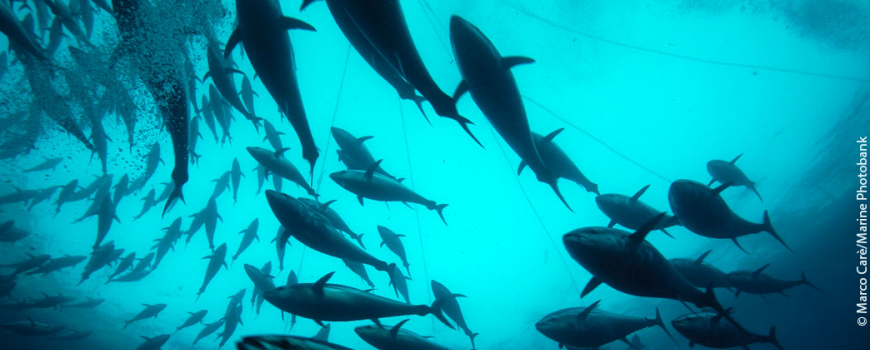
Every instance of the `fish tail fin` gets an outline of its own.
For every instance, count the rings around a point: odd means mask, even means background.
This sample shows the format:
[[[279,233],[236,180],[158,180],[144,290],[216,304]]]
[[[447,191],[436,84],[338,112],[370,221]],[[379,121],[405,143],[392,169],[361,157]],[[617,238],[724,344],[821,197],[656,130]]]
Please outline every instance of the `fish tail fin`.
[[[601,195],[598,188],[598,185],[590,182],[588,185],[584,186],[580,186],[585,188],[587,192],[590,192],[595,194],[598,196],[600,196]]]
[[[768,211],[764,212],[763,230],[770,233],[774,238],[787,248],[790,252],[794,252],[778,234],[774,229],[771,223],[769,216]]]
[[[432,126],[432,124],[430,120],[426,114],[423,108],[423,102],[427,100],[423,97],[415,94],[413,96],[406,98],[414,102],[429,125]]]
[[[449,205],[447,204],[435,204],[433,201],[433,205],[432,205],[428,208],[431,210],[435,210],[438,214],[446,226],[447,224],[445,217],[444,219],[443,213],[443,209],[447,207]]]
[[[467,335],[469,336],[472,346],[472,350],[476,350],[476,345],[475,347],[474,339],[480,334],[478,333],[472,333]]]
[[[820,292],[822,292],[822,290],[810,282],[807,278],[804,271],[803,273],[802,271],[801,278],[801,283],[806,285]]]
[[[679,346],[679,345],[675,339],[668,330],[666,326],[658,308],[656,308],[656,316],[655,321],[654,319],[656,325],[660,326],[673,342]]]
[[[362,240],[362,236],[365,234],[357,234],[359,235],[354,235],[356,236],[352,238],[355,239],[363,249],[366,249]]]
[[[316,0],[303,0],[300,9],[300,11],[304,10],[305,8],[315,1]]]
[[[553,190],[557,196],[567,208],[569,211],[574,212],[563,196],[561,192],[558,187],[558,183],[557,182],[558,178],[554,178],[552,181],[547,182]]]
[[[166,217],[165,216],[166,212],[171,208],[175,201],[179,199],[186,204],[186,202],[183,196],[181,185],[177,185],[170,194],[169,198],[167,200],[163,210],[162,216]]]
[[[750,332],[737,322],[731,315],[732,308],[727,310],[723,308],[723,307],[716,298],[713,288],[712,284],[707,286],[704,300],[705,302],[700,304],[696,303],[699,308],[708,307],[715,309],[718,313],[720,315],[734,325],[739,330],[745,333],[749,334]]]
[[[769,343],[781,350],[785,350],[784,349],[779,342],[776,337],[776,328],[774,325],[770,330],[769,335],[765,337],[762,341],[765,342]]]
[[[697,307],[701,308],[705,307],[709,307],[715,309],[718,313],[726,314],[725,310],[716,297],[711,283],[706,289],[702,303],[695,303]]]
[[[427,308],[427,314],[430,313],[447,326],[452,329],[455,329],[445,317],[442,312],[441,305],[447,300],[445,298],[435,300],[431,306]]]
[[[762,203],[763,203],[763,200],[758,191],[757,192],[756,184],[755,182],[751,182],[747,187],[753,191]]]
[[[471,131],[468,126],[469,124],[474,125],[474,123],[468,119],[457,114],[449,117],[456,121],[462,128],[480,147],[485,148],[482,144]]]

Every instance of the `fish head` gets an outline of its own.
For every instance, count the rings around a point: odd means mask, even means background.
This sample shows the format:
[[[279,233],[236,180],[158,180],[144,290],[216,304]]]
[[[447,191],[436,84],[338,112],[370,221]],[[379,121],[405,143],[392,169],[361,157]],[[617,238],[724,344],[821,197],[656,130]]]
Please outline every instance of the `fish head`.
[[[625,205],[626,199],[624,195],[616,194],[604,194],[596,197],[595,201],[600,210],[606,214],[617,211]]]
[[[492,59],[498,59],[500,56],[490,41],[475,25],[460,17],[455,15],[451,17],[450,26],[450,38],[456,60],[463,77],[467,80],[477,80],[485,74],[489,74],[498,63]]]
[[[572,333],[576,331],[568,321],[568,317],[565,313],[565,310],[559,310],[544,317],[534,325],[538,332],[549,338],[560,342],[566,338],[570,338]]]
[[[365,326],[361,326],[354,328],[354,332],[362,339],[367,342],[377,342],[378,339],[382,339],[389,335],[388,331],[381,328],[375,325],[367,325]]]
[[[722,160],[712,160],[707,163],[707,169],[709,174],[715,179],[721,179],[723,175],[727,173],[730,168],[735,166],[729,162]]]
[[[350,182],[353,181],[353,173],[344,169],[343,171],[334,172],[329,175],[332,180],[337,183],[337,184],[345,189]]]
[[[285,311],[294,309],[299,306],[304,306],[310,297],[314,297],[314,295],[310,288],[305,288],[306,286],[296,284],[294,285],[282,286],[263,292],[264,299],[280,309]]]
[[[392,236],[393,232],[384,226],[378,225],[377,228],[379,234],[382,239],[386,241],[388,238]]]
[[[258,159],[256,160],[262,159],[270,154],[271,153],[267,150],[263,148],[259,147],[247,147],[246,149],[253,158]]]
[[[710,191],[708,187],[696,181],[680,179],[682,180],[677,180],[672,183],[669,189],[669,199],[673,202],[681,202],[691,200]]]
[[[708,313],[700,313],[696,314],[689,314],[676,318],[671,322],[673,327],[681,334],[691,339],[698,336],[702,336],[707,333],[710,325],[711,319],[716,314]]]
[[[331,127],[331,132],[336,142],[340,148],[346,148],[354,142],[356,138],[351,134],[347,131],[337,127]]]
[[[246,288],[243,288],[233,295],[228,298],[232,300],[230,304],[237,304],[244,296],[246,292]]]
[[[261,270],[252,265],[248,264],[244,264],[244,269],[247,274],[252,280],[260,276],[261,274]]]
[[[668,196],[669,204],[676,215],[680,216],[680,212],[691,207],[696,207],[700,203],[709,203],[712,192],[707,186],[698,182],[689,180],[677,180],[672,183],[669,189]]]
[[[563,236],[563,242],[567,250],[572,258],[588,269],[589,267],[598,265],[616,255],[622,255],[625,251],[625,236],[622,231],[605,227],[587,227],[572,231]]]
[[[286,194],[272,190],[267,190],[266,193],[267,200],[273,212],[284,227],[295,227],[298,223],[303,221],[308,217],[311,210],[310,208],[295,198]]]

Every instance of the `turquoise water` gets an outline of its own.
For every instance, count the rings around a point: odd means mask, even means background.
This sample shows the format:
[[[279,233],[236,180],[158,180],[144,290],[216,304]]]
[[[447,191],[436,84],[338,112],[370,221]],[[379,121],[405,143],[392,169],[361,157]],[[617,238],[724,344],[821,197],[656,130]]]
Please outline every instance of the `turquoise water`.
[[[661,2],[555,1],[547,3],[509,1],[401,1],[410,32],[429,72],[440,88],[450,95],[461,79],[450,45],[449,20],[455,14],[477,25],[503,55],[531,56],[537,63],[513,68],[532,131],[542,134],[566,128],[555,140],[602,193],[632,194],[649,183],[643,202],[669,212],[667,193],[671,181],[686,178],[707,184],[706,161],[743,155],[737,164],[757,183],[764,202],[742,187],[723,192],[723,198],[739,216],[760,223],[765,209],[794,255],[764,233],[740,239],[748,255],[727,240],[709,240],[680,227],[668,229],[675,239],[654,232],[646,239],[668,258],[693,258],[713,248],[706,261],[725,271],[754,270],[770,262],[767,274],[793,280],[803,271],[823,292],[801,287],[764,299],[717,290],[720,300],[746,328],[763,335],[774,325],[784,349],[861,349],[853,308],[858,296],[853,245],[855,138],[867,135],[870,108],[867,78],[870,31],[866,1],[771,1],[761,5],[735,1],[673,1]],[[609,220],[595,205],[595,195],[563,179],[559,185],[573,213],[528,170],[516,177],[519,158],[496,133],[469,95],[457,102],[459,113],[476,123],[469,128],[485,147],[478,146],[451,120],[438,117],[429,104],[423,104],[431,126],[413,103],[404,100],[353,50],[321,1],[299,12],[299,2],[281,1],[284,14],[310,23],[317,31],[290,30],[301,94],[320,157],[310,177],[298,138],[238,47],[231,57],[253,82],[256,114],[282,130],[286,156],[322,196],[362,238],[369,253],[389,263],[402,262],[380,242],[377,224],[402,235],[412,278],[408,283],[411,303],[430,305],[432,279],[467,297],[458,299],[478,349],[553,349],[558,345],[535,330],[535,323],[551,312],[601,301],[601,309],[638,317],[653,317],[658,307],[681,348],[689,344],[669,323],[689,311],[674,300],[639,298],[603,285],[581,300],[580,292],[592,275],[569,256],[561,240],[563,234],[581,227],[606,225]],[[137,283],[105,283],[114,268],[99,270],[78,286],[85,262],[49,275],[20,276],[11,300],[36,299],[42,294],[105,298],[105,302],[93,309],[37,309],[0,312],[3,323],[31,319],[94,333],[82,341],[68,342],[3,333],[2,340],[20,349],[91,348],[136,348],[144,337],[171,333],[193,312],[208,309],[207,324],[223,317],[230,296],[246,287],[241,324],[225,347],[248,335],[279,333],[313,336],[321,327],[300,316],[295,326],[267,301],[258,316],[249,302],[253,286],[242,265],[261,266],[271,260],[276,284],[282,285],[291,269],[306,284],[336,270],[330,282],[368,290],[367,285],[341,262],[291,239],[280,271],[274,242],[279,225],[263,193],[257,193],[256,163],[245,147],[271,147],[237,111],[231,128],[232,142],[219,143],[200,121],[199,163],[190,167],[190,180],[183,189],[185,200],[161,217],[162,202],[137,221],[144,195],[170,181],[174,160],[170,136],[162,129],[152,99],[128,58],[121,58],[116,69],[139,109],[132,150],[124,124],[112,113],[101,118],[109,139],[107,165],[115,183],[126,173],[132,182],[145,172],[145,157],[154,142],[159,143],[163,162],[143,188],[122,200],[105,241],[143,258],[173,220],[181,217],[183,230],[207,203],[217,179],[238,159],[244,175],[234,204],[232,188],[215,199],[220,216],[214,242],[227,244],[229,265],[251,220],[259,219],[258,239],[227,269],[221,269],[197,301],[210,250],[204,233],[196,233],[188,245],[179,241],[154,271]],[[0,194],[62,186],[75,179],[83,187],[102,174],[100,160],[44,117],[33,148],[2,161]],[[2,204],[0,218],[33,233],[18,242],[0,244],[0,263],[12,263],[32,254],[89,255],[98,225],[96,217],[73,223],[87,211],[91,200],[63,204],[59,213],[50,199],[28,210],[26,203]],[[337,158],[331,125],[372,139],[364,143],[385,170],[428,199],[449,204],[442,219],[423,207],[366,200],[364,206],[327,176],[346,167]],[[235,3],[194,3],[193,9],[154,1],[166,17],[165,26],[153,28],[164,41],[185,25],[211,24],[219,41],[227,42],[235,20]],[[66,37],[52,59],[61,67],[74,67],[69,44],[94,54],[87,68],[107,74],[105,61],[119,41],[117,26],[108,12],[95,10],[94,49]],[[34,104],[21,63],[12,65],[2,78],[2,116],[8,125]],[[405,327],[451,349],[469,349],[468,337],[428,316],[411,316]],[[332,322],[329,341],[352,348],[370,349],[352,330],[371,321]],[[92,131],[80,102],[81,92],[59,77],[54,84],[88,136]],[[203,35],[192,35],[186,43],[198,78],[208,70]],[[676,347],[659,328],[637,332],[647,349],[672,349]],[[196,325],[171,336],[163,349],[189,349],[202,326]],[[368,268],[377,295],[397,299],[385,273]],[[160,316],[121,327],[147,304],[167,303]],[[64,158],[54,171],[24,172],[47,158]],[[283,192],[305,198],[306,191],[284,180]],[[169,40],[141,50],[174,52]],[[217,348],[212,335],[196,344],[195,349]],[[196,85],[197,104],[212,80]],[[19,20],[30,12],[15,3]],[[618,341],[604,348],[621,349],[627,345]],[[4,128],[3,140],[12,140],[12,131]],[[390,326],[405,317],[383,319]],[[106,90],[93,86],[95,96]]]

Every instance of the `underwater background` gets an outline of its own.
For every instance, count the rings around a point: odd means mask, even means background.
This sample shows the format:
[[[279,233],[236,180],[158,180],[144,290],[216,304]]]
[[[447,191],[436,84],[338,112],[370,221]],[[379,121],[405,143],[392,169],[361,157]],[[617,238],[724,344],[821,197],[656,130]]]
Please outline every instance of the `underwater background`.
[[[716,294],[745,328],[765,335],[773,325],[784,349],[866,349],[866,338],[853,319],[859,290],[855,256],[857,140],[870,132],[870,2],[854,0],[735,1],[693,0],[651,1],[443,1],[407,0],[401,2],[414,41],[435,82],[450,95],[461,79],[450,44],[448,21],[455,14],[475,24],[504,55],[530,56],[537,62],[513,69],[533,131],[543,135],[566,128],[555,140],[602,193],[632,194],[650,184],[642,200],[657,209],[669,212],[668,187],[677,178],[709,182],[705,164],[712,159],[730,160],[742,153],[738,166],[755,182],[764,202],[742,186],[721,194],[737,215],[757,223],[768,209],[774,227],[794,253],[763,232],[739,239],[749,255],[728,240],[707,239],[678,226],[668,229],[674,239],[655,232],[646,239],[668,258],[694,258],[713,248],[706,261],[725,271],[752,270],[771,263],[765,272],[781,279],[798,279],[802,271],[822,292],[799,286],[784,296],[735,295],[721,288]],[[470,126],[483,148],[424,103],[431,126],[413,103],[403,100],[350,46],[322,1],[299,11],[300,1],[281,1],[284,14],[315,26],[317,31],[290,30],[300,91],[320,156],[311,178],[296,135],[238,48],[231,56],[254,85],[256,113],[281,131],[287,157],[321,195],[362,238],[369,254],[401,266],[401,261],[380,242],[378,224],[402,235],[412,279],[407,282],[412,304],[432,304],[431,280],[467,297],[458,299],[478,349],[556,349],[558,344],[536,331],[535,323],[554,310],[588,305],[600,299],[603,310],[639,317],[653,317],[658,307],[679,346],[655,326],[638,332],[645,349],[686,348],[689,342],[672,329],[669,321],[689,312],[678,301],[635,297],[602,285],[581,300],[580,292],[592,276],[568,255],[560,238],[569,231],[588,226],[606,226],[609,220],[596,206],[594,194],[564,179],[559,184],[572,213],[529,170],[517,176],[520,160],[495,132],[469,96],[457,101],[457,110],[476,124]],[[230,189],[216,198],[219,220],[214,245],[227,244],[229,269],[219,271],[205,293],[196,297],[211,253],[205,235],[198,232],[188,244],[179,241],[150,274],[135,283],[106,283],[114,268],[101,269],[79,285],[85,262],[47,275],[20,275],[11,296],[1,301],[37,299],[45,294],[106,299],[97,308],[0,309],[0,323],[31,320],[94,333],[72,342],[0,332],[0,344],[7,349],[135,349],[147,337],[172,333],[194,312],[207,309],[206,324],[223,317],[229,297],[244,288],[242,322],[225,347],[248,335],[284,333],[311,337],[322,327],[301,317],[290,331],[290,317],[266,302],[258,315],[249,299],[254,286],[242,266],[271,264],[276,284],[282,284],[291,270],[306,284],[336,270],[330,282],[369,289],[344,263],[291,239],[280,271],[273,238],[280,227],[263,193],[273,186],[270,178],[258,192],[256,162],[245,148],[270,146],[238,113],[231,129],[232,140],[222,143],[200,122],[199,162],[192,165],[183,198],[161,218],[162,202],[135,221],[148,191],[161,192],[173,168],[172,144],[145,89],[132,78],[126,83],[139,106],[132,148],[123,122],[113,114],[102,118],[109,140],[107,165],[116,182],[126,173],[131,181],[142,176],[152,143],[159,143],[163,162],[148,182],[117,205],[117,218],[105,241],[143,258],[177,217],[186,231],[193,215],[206,207],[217,180],[237,159],[244,173],[235,202]],[[82,188],[103,174],[98,157],[46,118],[30,148],[11,153],[13,132],[3,127],[4,159],[0,161],[0,195],[65,185],[75,179]],[[17,242],[0,242],[0,265],[28,258],[26,254],[89,255],[98,224],[96,217],[72,223],[86,213],[91,201],[67,202],[58,212],[52,199],[30,207],[28,202],[0,204],[0,223],[13,219],[16,227],[32,233]],[[371,139],[365,143],[383,168],[426,197],[447,205],[442,220],[424,207],[366,201],[364,206],[327,176],[343,169],[330,128],[334,126]],[[11,64],[0,80],[0,116],[8,126],[34,103],[21,64]],[[176,22],[189,17],[212,24],[219,41],[226,42],[235,25],[235,2],[195,2],[178,10]],[[404,327],[452,349],[470,349],[468,337],[428,316],[412,318]],[[120,39],[113,17],[98,10],[91,40],[107,58]],[[371,321],[332,322],[329,341],[356,349],[371,349],[352,330]],[[208,72],[204,40],[193,35],[187,44],[198,78]],[[174,333],[162,349],[191,349],[201,324]],[[258,239],[233,262],[245,228],[259,218]],[[368,268],[377,295],[396,298],[386,274]],[[168,304],[158,317],[122,326],[147,304]],[[66,46],[81,46],[69,35],[53,57],[61,68],[73,61]],[[55,156],[64,159],[53,171],[23,172]],[[304,198],[306,191],[285,180],[282,192]],[[192,349],[217,349],[213,334],[199,341]],[[210,79],[196,86],[196,101],[208,93]],[[154,0],[153,4],[172,12],[175,1]],[[81,93],[57,83],[63,97]],[[623,350],[627,345],[618,341],[603,348]],[[13,3],[20,19],[30,11]],[[770,344],[752,344],[752,349],[774,349]],[[389,325],[405,319],[400,317],[382,320]],[[122,58],[116,69],[131,69]]]

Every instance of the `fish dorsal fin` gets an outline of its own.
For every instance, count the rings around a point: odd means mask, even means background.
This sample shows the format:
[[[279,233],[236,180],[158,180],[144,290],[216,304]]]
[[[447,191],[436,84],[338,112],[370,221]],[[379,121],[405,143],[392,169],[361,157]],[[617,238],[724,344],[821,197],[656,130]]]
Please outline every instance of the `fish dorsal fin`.
[[[722,191],[733,185],[733,182],[727,182],[712,190],[713,194],[716,195],[720,195]]]
[[[404,178],[397,178],[396,181],[400,183],[406,179]]]
[[[770,266],[770,264],[766,264],[752,273],[752,275],[753,279],[757,279],[760,275],[766,268]]]
[[[737,156],[729,163],[734,164],[736,163],[736,161],[743,155],[741,152],[741,154]]]
[[[303,21],[294,18],[288,17],[280,17],[279,21],[281,28],[285,30],[296,29],[300,29],[312,31],[317,31],[314,27],[307,23]]]
[[[139,336],[147,341],[150,341],[151,339],[149,337],[142,335]]]
[[[712,252],[712,250],[708,250],[696,259],[694,262],[695,265],[701,265],[706,257]]]
[[[638,200],[645,192],[650,186],[649,184],[642,188],[630,198],[631,203],[636,203]]]
[[[364,142],[373,138],[373,136],[362,136],[364,137],[357,138],[355,141],[356,145],[359,146],[363,144]]]
[[[283,154],[287,151],[291,149],[289,147],[279,150],[277,150],[274,154],[275,158],[279,158],[283,156]]]
[[[28,317],[29,323],[30,321],[31,326],[36,326],[36,324],[34,320],[32,318]]]
[[[312,288],[315,294],[319,296],[323,296],[324,292],[324,288],[328,280],[332,277],[335,272],[333,271],[320,278],[319,280],[315,282]]]
[[[560,128],[556,130],[547,135],[542,138],[542,143],[547,143],[552,142],[553,139],[560,133],[564,130],[564,128]]]
[[[519,56],[510,56],[502,58],[502,67],[506,69],[512,68],[517,65],[534,63],[535,61],[529,57]]]
[[[326,202],[320,205],[320,209],[324,211],[328,209],[328,207],[333,203],[337,201],[335,200],[331,200]]]
[[[577,317],[579,321],[585,321],[589,314],[597,307],[600,302],[600,299],[589,306],[580,313]]]
[[[366,170],[365,175],[365,179],[369,182],[372,178],[376,169],[377,169],[383,160],[384,159],[379,159],[381,160],[378,160],[374,163]]]
[[[662,213],[655,217],[632,234],[629,237],[629,245],[636,248],[642,243],[644,242],[645,238],[658,224],[662,220],[666,214]]]
[[[462,80],[459,84],[454,92],[453,96],[452,96],[454,101],[458,101],[461,97],[463,95],[468,92],[469,89],[468,84],[466,80]]]
[[[400,329],[405,323],[409,321],[409,319],[405,319],[392,327],[390,331],[390,337],[395,340]]]

